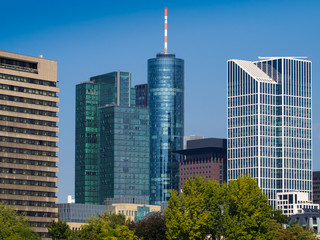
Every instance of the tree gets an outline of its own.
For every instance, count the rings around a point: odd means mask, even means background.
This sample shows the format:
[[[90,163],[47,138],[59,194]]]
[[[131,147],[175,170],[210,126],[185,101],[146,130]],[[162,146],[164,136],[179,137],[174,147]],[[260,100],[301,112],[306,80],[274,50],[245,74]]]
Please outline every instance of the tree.
[[[0,203],[0,239],[13,240],[22,240],[26,239],[35,240],[40,239],[39,235],[31,230],[30,226],[27,219],[22,215],[24,214],[19,214],[12,208],[7,206],[2,203]]]
[[[304,229],[296,223],[293,223],[286,229],[279,227],[276,232],[276,239],[279,240],[314,240],[318,239],[314,236],[313,232],[307,229]]]
[[[83,226],[83,228],[77,232],[72,236],[72,239],[79,239],[98,240],[102,239],[107,240],[140,240],[127,226],[123,225],[118,225],[116,222],[120,219],[113,217],[114,221],[115,222],[111,223],[109,214],[104,213],[104,214],[97,217],[93,217],[89,218],[87,222],[88,224]]]
[[[222,200],[222,193],[220,187],[216,181],[211,182],[197,176],[194,181],[189,179],[185,182],[180,197],[175,190],[171,191],[171,197],[168,204],[168,207],[165,211],[165,215],[167,231],[167,238],[171,240],[180,239],[190,240],[203,239],[210,234],[214,238],[220,235],[221,226]]]
[[[230,181],[227,186],[224,187],[224,195],[225,197],[223,207],[224,235],[226,239],[248,240],[253,239],[275,239],[274,233],[270,230],[271,222],[271,218],[270,218],[272,209],[268,202],[267,196],[263,194],[256,181],[256,180],[247,176],[238,176],[237,180]]]
[[[160,212],[152,212],[149,216],[144,219],[140,221],[135,223],[133,222],[129,224],[129,229],[134,230],[136,235],[144,240],[166,240],[166,224],[164,215]]]
[[[48,233],[50,237],[54,240],[60,240],[67,239],[71,236],[72,232],[70,228],[69,227],[66,222],[61,222],[63,221],[54,222],[54,221],[49,225],[48,229]]]
[[[121,214],[117,214],[113,213],[114,214],[109,215],[109,220],[111,229],[112,228],[116,228],[116,226],[126,225],[126,219],[125,215]]]
[[[288,216],[284,215],[281,209],[273,209],[271,214],[271,218],[275,220],[277,223],[284,224],[288,224],[290,219]]]
[[[272,208],[268,203],[267,195],[263,194],[255,179],[245,176],[239,176],[238,178],[220,187],[217,182],[206,181],[200,177],[196,177],[195,180],[186,180],[180,196],[176,191],[172,191],[168,206],[165,212],[165,217],[167,230],[166,233],[167,239],[195,239],[220,239],[222,238],[230,240],[271,239],[292,240],[305,239],[310,240],[314,238],[311,232],[303,229],[297,225],[292,225],[287,229],[283,229],[281,224],[288,223],[288,218],[282,214],[282,210],[272,210]],[[136,231],[139,236],[144,236],[139,233],[138,227],[136,227]]]

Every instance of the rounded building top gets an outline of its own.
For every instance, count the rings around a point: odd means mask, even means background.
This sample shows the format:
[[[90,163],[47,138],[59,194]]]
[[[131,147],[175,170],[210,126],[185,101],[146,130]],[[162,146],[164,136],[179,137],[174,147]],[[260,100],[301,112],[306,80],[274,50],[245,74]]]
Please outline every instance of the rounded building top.
[[[175,54],[161,53],[159,53],[155,56],[158,58],[175,58]]]

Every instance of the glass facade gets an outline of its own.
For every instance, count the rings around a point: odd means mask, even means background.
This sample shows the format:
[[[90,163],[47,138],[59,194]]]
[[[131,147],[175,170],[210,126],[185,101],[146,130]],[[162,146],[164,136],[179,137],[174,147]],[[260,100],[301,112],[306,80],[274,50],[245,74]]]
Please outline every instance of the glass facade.
[[[62,204],[57,204],[59,216],[59,221],[67,222],[80,223],[86,223],[89,218],[93,216],[98,218],[98,215],[103,215],[106,211],[106,206],[104,205],[82,204],[68,203],[64,203]]]
[[[146,204],[149,194],[149,122],[148,109],[135,109],[135,89],[131,87],[131,74],[128,72],[122,72],[118,71],[97,76],[91,77],[89,82],[81,83],[76,86],[76,146],[75,199],[76,203],[95,204],[103,204],[106,198],[124,199],[125,197],[138,196],[137,199],[143,198]]]
[[[97,202],[98,179],[97,150],[98,124],[97,123],[97,111],[99,96],[98,92],[99,85],[88,82],[76,86],[76,135],[75,158],[75,199],[77,203],[81,203],[96,204]]]
[[[176,58],[174,54],[157,54],[157,57],[148,60],[148,101],[150,113],[150,203],[159,205],[164,202],[168,201],[170,197],[170,190],[173,189],[179,190],[179,157],[175,155],[172,151],[183,149],[184,123],[184,60]]]
[[[99,171],[99,202],[102,204],[106,200],[108,204],[115,203],[136,203],[149,204],[149,110],[145,108],[125,107],[115,106],[113,107],[104,107],[100,108],[99,126],[99,155],[98,159]]]
[[[312,127],[311,62],[305,60],[290,58],[271,58],[262,61],[252,62],[237,60],[228,60],[228,180],[236,179],[238,174],[248,174],[257,179],[258,184],[267,195],[271,204],[275,206],[276,192],[290,192],[297,191],[309,193],[309,199],[312,200],[312,139],[311,135]]]
[[[136,106],[143,107],[148,107],[148,84],[140,84],[142,85],[137,85],[135,86],[136,94]]]

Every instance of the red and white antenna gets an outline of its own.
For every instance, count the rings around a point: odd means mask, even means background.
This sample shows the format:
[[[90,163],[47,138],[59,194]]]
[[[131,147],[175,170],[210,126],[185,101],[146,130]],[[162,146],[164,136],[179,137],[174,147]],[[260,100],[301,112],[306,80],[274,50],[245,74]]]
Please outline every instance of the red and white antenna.
[[[165,23],[164,38],[164,52],[167,53],[167,8],[165,8]]]

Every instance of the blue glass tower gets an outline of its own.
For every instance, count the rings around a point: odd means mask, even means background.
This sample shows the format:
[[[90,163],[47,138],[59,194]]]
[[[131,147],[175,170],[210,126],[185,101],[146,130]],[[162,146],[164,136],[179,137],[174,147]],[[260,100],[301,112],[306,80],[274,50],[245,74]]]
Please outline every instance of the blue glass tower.
[[[176,58],[174,54],[160,53],[154,58],[148,60],[148,98],[150,114],[150,204],[160,204],[169,200],[170,196],[170,190],[174,189],[179,190],[179,158],[172,152],[183,148],[184,124],[184,60]]]

